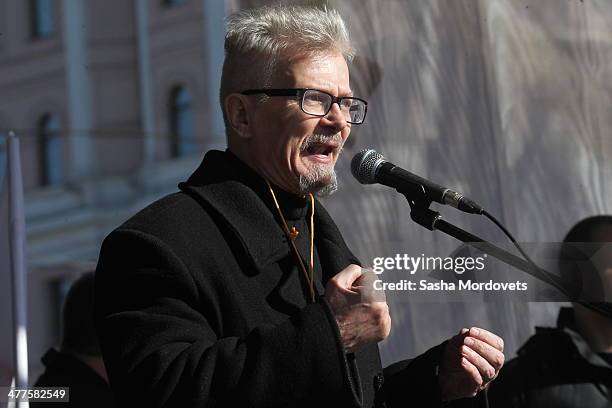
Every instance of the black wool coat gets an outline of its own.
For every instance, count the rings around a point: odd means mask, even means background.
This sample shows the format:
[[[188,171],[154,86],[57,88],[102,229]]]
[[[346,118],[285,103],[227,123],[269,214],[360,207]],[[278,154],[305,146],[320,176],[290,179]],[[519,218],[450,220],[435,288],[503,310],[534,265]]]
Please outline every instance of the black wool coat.
[[[381,406],[386,398],[388,406],[429,406],[435,399],[435,373],[440,346],[409,363],[404,361],[390,369],[384,379],[377,345],[372,345],[355,354],[345,354],[331,309],[321,295],[326,281],[350,264],[359,262],[348,248],[330,216],[318,202],[315,207],[316,287],[318,295],[315,303],[307,303],[301,275],[295,263],[284,234],[265,195],[265,185],[249,168],[228,152],[210,151],[188,181],[179,185],[182,191],[168,196],[147,207],[110,234],[103,242],[96,274],[95,319],[110,382],[120,406],[167,407],[363,407]]]

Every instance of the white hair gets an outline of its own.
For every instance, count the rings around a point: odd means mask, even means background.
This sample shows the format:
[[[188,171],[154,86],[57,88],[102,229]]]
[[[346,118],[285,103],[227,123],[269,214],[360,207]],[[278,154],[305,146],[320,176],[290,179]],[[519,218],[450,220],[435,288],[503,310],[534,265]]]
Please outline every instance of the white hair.
[[[222,74],[220,94],[220,100],[227,131],[229,132],[228,120],[224,106],[224,100],[229,94],[243,91],[247,89],[264,88],[268,86],[281,61],[300,55],[313,55],[330,51],[340,51],[348,63],[353,60],[355,51],[351,45],[347,27],[338,12],[332,9],[300,6],[278,5],[240,11],[228,17],[228,27],[225,39],[225,58]]]

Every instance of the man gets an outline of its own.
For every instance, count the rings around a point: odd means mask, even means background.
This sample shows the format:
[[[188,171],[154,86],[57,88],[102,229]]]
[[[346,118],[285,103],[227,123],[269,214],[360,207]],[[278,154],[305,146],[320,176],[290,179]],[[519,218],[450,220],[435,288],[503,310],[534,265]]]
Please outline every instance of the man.
[[[518,357],[508,362],[489,392],[493,407],[519,407],[523,408],[556,407],[578,408],[587,407],[612,407],[612,317],[590,309],[585,305],[573,303],[573,308],[561,308],[556,328],[536,328],[536,332],[518,352]],[[597,271],[600,291],[596,298],[594,292],[586,300],[610,300],[612,294],[612,216],[602,215],[587,218],[575,225],[565,237],[559,264],[562,276],[577,288],[593,287],[589,270]]]
[[[83,275],[76,281],[72,285],[66,296],[62,311],[62,318],[63,326],[61,347],[59,351],[53,348],[46,352],[42,359],[46,369],[33,386],[38,387],[69,387],[69,403],[30,402],[31,407],[56,407],[72,408],[83,407],[92,408],[99,407],[110,408],[114,406],[113,396],[109,386],[106,372],[92,318],[93,308],[94,282],[94,274],[90,272]]]
[[[420,406],[474,395],[495,377],[503,362],[503,342],[496,336],[481,329],[464,330],[453,339],[411,362],[394,365],[384,378],[376,343],[388,336],[391,325],[387,304],[375,295],[355,256],[351,253],[329,215],[312,194],[330,194],[337,188],[334,166],[351,129],[365,120],[367,103],[351,94],[347,62],[353,55],[345,25],[337,12],[310,8],[274,6],[242,12],[231,17],[225,43],[226,52],[220,94],[228,141],[227,152],[209,151],[197,171],[180,187],[182,191],[154,203],[107,237],[102,247],[97,274],[97,322],[110,379],[120,402],[150,406],[297,407],[341,406]]]

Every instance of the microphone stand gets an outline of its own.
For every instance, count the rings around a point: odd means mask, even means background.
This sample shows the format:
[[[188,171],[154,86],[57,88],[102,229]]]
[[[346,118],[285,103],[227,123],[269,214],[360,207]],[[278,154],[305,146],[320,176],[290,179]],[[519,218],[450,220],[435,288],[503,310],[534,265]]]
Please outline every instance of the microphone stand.
[[[501,248],[442,219],[441,214],[428,208],[432,202],[428,197],[424,187],[417,183],[413,183],[396,190],[406,198],[410,205],[412,220],[431,231],[438,230],[443,232],[486,253],[507,264],[525,272],[530,275],[552,286],[565,297],[564,301],[572,301],[612,319],[612,304],[601,302],[590,302],[582,300],[573,299],[567,289],[568,285],[563,279],[541,268],[533,263],[525,260]]]
[[[432,231],[438,230],[478,249],[483,252],[538,279],[550,284],[553,280],[553,286],[559,286],[563,287],[565,283],[561,278],[549,273],[545,275],[541,270],[525,260],[455,225],[444,220],[439,212],[431,210],[429,207],[433,201],[428,198],[423,186],[416,184],[411,186],[404,191],[396,190],[400,193],[407,199],[411,208],[411,219],[420,225]],[[568,297],[568,294],[561,291],[562,294]]]
[[[488,254],[505,263],[523,271],[541,280],[547,281],[547,278],[543,276],[542,272],[528,262],[501,248],[442,219],[440,213],[429,208],[432,202],[428,197],[422,185],[415,184],[403,191],[398,190],[407,200],[411,209],[410,215],[412,220],[418,224],[432,231],[437,230],[441,231]],[[487,388],[483,392],[478,395],[479,401],[478,405],[486,408],[490,407],[487,392]],[[548,273],[549,279],[556,279],[561,285],[561,279]]]

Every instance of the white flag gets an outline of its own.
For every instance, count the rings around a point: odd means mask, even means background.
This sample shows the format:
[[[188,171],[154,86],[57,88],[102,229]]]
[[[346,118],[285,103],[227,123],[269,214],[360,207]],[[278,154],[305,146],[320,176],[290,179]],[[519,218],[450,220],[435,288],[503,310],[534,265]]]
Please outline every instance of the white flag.
[[[12,311],[12,335],[9,341],[12,350],[11,354],[13,361],[9,362],[13,369],[17,388],[28,388],[27,326],[27,295],[25,257],[25,219],[19,141],[11,132],[8,137],[7,150],[7,168],[0,194],[0,281],[4,290],[11,290],[8,294],[3,292],[2,297],[11,299],[8,310]],[[7,361],[0,361],[4,366]]]

